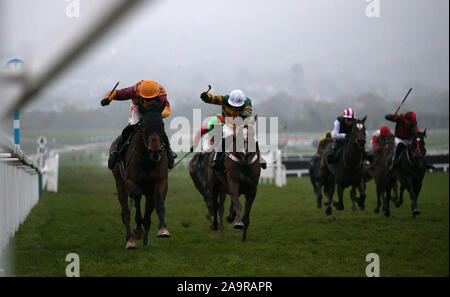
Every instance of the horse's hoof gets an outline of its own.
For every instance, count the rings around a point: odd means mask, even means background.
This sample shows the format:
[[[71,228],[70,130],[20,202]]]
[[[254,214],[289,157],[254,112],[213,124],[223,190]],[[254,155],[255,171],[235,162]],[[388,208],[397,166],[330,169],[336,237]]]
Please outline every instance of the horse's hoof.
[[[378,214],[379,212],[379,208],[375,208],[374,210],[375,211],[373,212]]]
[[[397,202],[394,204],[396,208],[399,208],[402,204],[403,203]]]
[[[214,231],[217,231],[218,229],[218,225],[213,223],[210,225],[210,229]]]
[[[157,236],[157,237],[162,238],[167,238],[171,237],[171,235],[167,229],[166,228],[162,228],[158,231]]]
[[[384,216],[387,217],[391,217],[391,216],[390,212],[384,212]]]
[[[238,221],[234,224],[233,228],[236,229],[242,230],[244,227],[244,223],[242,221]]]
[[[227,216],[226,219],[228,223],[232,223],[234,219],[233,217],[229,216]]]
[[[421,213],[422,212],[418,209],[414,209],[413,211],[413,215],[420,215]]]
[[[325,212],[327,216],[328,215],[331,215],[332,214],[332,210],[331,207],[328,207]]]
[[[132,239],[128,240],[128,241],[126,245],[126,249],[136,249],[137,247],[137,246],[133,239]]]

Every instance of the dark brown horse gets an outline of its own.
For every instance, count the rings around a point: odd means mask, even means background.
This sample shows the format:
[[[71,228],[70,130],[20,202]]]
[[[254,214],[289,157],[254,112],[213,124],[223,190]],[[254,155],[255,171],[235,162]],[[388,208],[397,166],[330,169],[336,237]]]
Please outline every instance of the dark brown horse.
[[[210,181],[212,198],[215,211],[215,215],[213,225],[217,223],[217,210],[223,214],[225,193],[229,192],[232,202],[231,206],[232,212],[227,218],[230,223],[235,220],[234,229],[243,229],[243,234],[242,241],[245,242],[247,238],[247,231],[250,224],[250,212],[257,193],[257,187],[261,170],[259,152],[257,152],[254,140],[254,126],[250,124],[246,124],[233,129],[233,143],[232,150],[226,153],[225,164],[226,174],[219,174],[215,173],[210,169],[208,172],[208,181]],[[239,195],[244,195],[246,199],[245,206],[245,214],[241,216],[242,207],[239,200]],[[237,135],[241,135],[243,139],[243,148],[237,148]],[[220,194],[220,201],[216,200]],[[213,156],[210,156],[211,163]]]
[[[208,210],[207,219],[209,219],[214,216],[213,207],[213,203],[210,195],[208,191],[208,171],[209,159],[210,153],[202,152],[194,154],[189,164],[189,173],[194,184],[196,188],[202,196],[206,206]]]
[[[324,204],[326,207],[326,214],[331,215],[332,211],[331,206],[336,184],[339,202],[333,204],[337,210],[344,210],[343,197],[344,188],[351,186],[350,194],[352,202],[352,212],[356,213],[356,202],[362,211],[365,207],[365,194],[367,169],[364,163],[366,130],[364,123],[365,123],[366,117],[361,120],[355,119],[352,124],[352,128],[348,140],[344,145],[341,153],[337,161],[332,164],[328,164],[327,157],[329,151],[329,147],[324,153],[322,157],[320,172],[321,179],[324,185],[324,191],[328,200]],[[356,188],[360,193],[360,197],[356,198]]]
[[[151,224],[151,214],[155,208],[160,222],[157,237],[171,237],[164,220],[165,210],[164,204],[168,186],[168,163],[166,151],[163,146],[162,134],[163,132],[163,123],[161,115],[163,108],[151,104],[145,111],[140,122],[135,129],[135,131],[122,162],[117,162],[112,172],[115,179],[118,197],[122,210],[122,221],[125,227],[126,233],[126,249],[136,248],[136,244],[133,239],[143,239],[144,246],[148,244],[148,235]],[[136,226],[132,232],[130,229],[130,210],[128,204],[128,196],[135,200],[136,214],[135,218]],[[144,217],[142,219],[140,202],[143,194],[146,198]],[[110,152],[114,150],[118,139],[110,146]]]
[[[397,200],[396,192],[397,188],[395,179],[392,178],[392,174],[388,169],[389,164],[388,163],[389,158],[391,157],[395,147],[394,140],[394,135],[386,136],[384,140],[383,149],[378,153],[378,157],[376,162],[373,166],[373,170],[370,171],[376,183],[377,205],[373,212],[379,213],[381,204],[382,202],[383,206],[382,209],[385,216],[388,217],[390,216],[389,204],[391,199]],[[394,197],[391,197],[391,193],[390,189],[394,189]]]
[[[414,218],[421,213],[417,206],[417,201],[421,190],[423,179],[427,169],[427,165],[425,159],[426,152],[424,139],[426,136],[426,129],[422,132],[418,132],[416,137],[412,139],[411,144],[407,145],[404,151],[404,157],[401,159],[399,164],[393,168],[392,174],[395,179],[399,180],[401,184],[400,195],[400,199],[394,203],[397,208],[403,203],[403,192],[406,188],[410,196],[412,202],[411,206],[413,218]]]

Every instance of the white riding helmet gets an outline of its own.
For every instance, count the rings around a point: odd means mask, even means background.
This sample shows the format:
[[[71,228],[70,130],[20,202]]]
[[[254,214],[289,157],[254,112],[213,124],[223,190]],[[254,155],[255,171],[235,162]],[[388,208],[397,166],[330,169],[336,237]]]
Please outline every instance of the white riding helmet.
[[[240,90],[233,90],[230,94],[228,103],[232,106],[236,107],[240,107],[243,105],[244,105],[246,98],[245,94]]]
[[[355,113],[353,109],[349,108],[348,108],[344,110],[343,115],[344,118],[353,118],[355,117]]]

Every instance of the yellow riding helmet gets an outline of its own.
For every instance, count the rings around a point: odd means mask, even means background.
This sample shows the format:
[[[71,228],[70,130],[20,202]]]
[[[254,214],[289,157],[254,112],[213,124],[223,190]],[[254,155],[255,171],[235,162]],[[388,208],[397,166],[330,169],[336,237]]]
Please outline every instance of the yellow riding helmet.
[[[141,81],[138,87],[138,93],[142,98],[149,99],[154,98],[158,96],[160,92],[160,86],[156,83],[154,81],[148,80],[144,80],[142,81]]]

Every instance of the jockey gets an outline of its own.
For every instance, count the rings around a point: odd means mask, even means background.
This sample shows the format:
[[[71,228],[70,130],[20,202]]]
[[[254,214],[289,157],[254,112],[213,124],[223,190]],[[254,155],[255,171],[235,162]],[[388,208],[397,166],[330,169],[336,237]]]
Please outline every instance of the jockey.
[[[371,163],[373,164],[370,168],[374,168],[379,159],[386,143],[388,137],[392,137],[393,135],[390,130],[388,126],[382,126],[382,127],[374,132],[372,136],[372,148],[374,155],[374,161]]]
[[[331,134],[333,142],[333,144],[330,152],[328,153],[327,158],[328,163],[332,164],[337,160],[336,156],[336,152],[339,148],[343,146],[345,142],[348,138],[351,132],[353,123],[355,116],[355,112],[350,108],[346,108],[341,116],[337,117],[333,125],[333,129]]]
[[[234,117],[239,116],[243,119],[250,117],[252,113],[252,106],[251,99],[245,96],[245,94],[240,90],[234,90],[228,95],[213,95],[206,92],[201,93],[200,98],[206,103],[218,105],[222,105],[222,117],[226,123],[226,117]],[[225,142],[222,137],[222,151],[215,153],[211,167],[214,171],[219,171],[221,166],[225,148]],[[259,155],[260,159],[260,163],[262,168],[266,167],[265,163]],[[259,156],[258,143],[256,143],[257,150]]]
[[[317,155],[321,156],[323,153],[327,145],[333,141],[331,133],[331,131],[327,131],[325,135],[322,136],[319,140],[317,147]]]
[[[417,124],[416,115],[413,111],[408,111],[399,116],[395,113],[393,114],[389,114],[385,116],[386,120],[396,123],[395,130],[395,147],[393,156],[392,161],[389,167],[389,171],[399,162],[398,158],[401,152],[405,149],[407,145],[411,144],[412,140],[417,134],[419,131]]]
[[[195,136],[194,140],[193,147],[197,146],[201,137],[206,134],[202,147],[202,152],[210,152],[211,150],[211,143],[210,143],[213,137],[210,132],[213,130],[215,125],[222,125],[223,121],[224,121],[223,117],[219,114],[215,114],[207,123],[202,126],[200,130],[198,130]]]
[[[167,99],[167,94],[164,88],[159,84],[151,80],[142,80],[133,86],[119,90],[115,90],[110,95],[110,91],[101,102],[102,106],[109,105],[112,100],[122,101],[131,99],[132,101],[130,109],[128,124],[124,129],[115,151],[110,156],[108,162],[108,168],[112,169],[117,161],[118,157],[118,150],[121,144],[129,137],[130,133],[134,130],[134,126],[140,121],[142,116],[141,109],[154,102],[161,105],[166,104],[161,115],[164,118],[168,117],[171,113],[170,103]],[[168,168],[171,169],[174,164],[174,159],[178,156],[171,150],[169,141],[164,129],[164,135],[161,135],[165,147],[167,151],[168,161]]]

